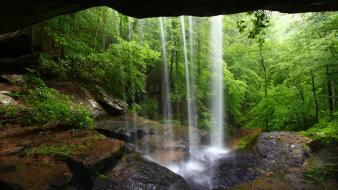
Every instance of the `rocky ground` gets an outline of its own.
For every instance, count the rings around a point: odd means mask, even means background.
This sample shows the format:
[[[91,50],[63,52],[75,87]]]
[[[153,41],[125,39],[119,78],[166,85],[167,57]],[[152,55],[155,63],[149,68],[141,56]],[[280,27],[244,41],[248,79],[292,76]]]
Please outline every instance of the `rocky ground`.
[[[188,127],[177,125],[172,128],[176,136],[168,138],[170,131],[166,125],[131,114],[112,117],[112,115],[125,113],[127,108],[125,103],[112,97],[98,88],[98,93],[94,95],[78,85],[71,83],[49,83],[47,84],[65,94],[72,95],[74,102],[88,107],[92,114],[97,120],[95,129],[74,129],[61,123],[50,123],[43,125],[35,125],[9,120],[0,127],[0,189],[93,189],[97,190],[114,189],[118,190],[133,189],[176,189],[180,190],[193,189],[205,189],[209,187],[194,184],[191,180],[185,179],[160,165],[142,157],[140,153],[150,155],[163,165],[188,158]],[[216,166],[210,181],[214,189],[257,189],[261,190],[276,189],[314,189],[337,189],[337,179],[338,147],[317,147],[311,151],[308,144],[312,141],[299,133],[291,132],[278,132],[262,133],[249,130],[239,131],[229,141],[233,148],[242,148],[229,152],[226,157],[212,164]],[[0,82],[0,103],[4,105],[21,104],[16,100],[7,95],[19,91],[19,87],[10,82],[20,80],[20,76],[9,76]],[[207,144],[209,140],[208,134],[199,130],[195,130],[201,144]],[[248,140],[246,148],[240,146],[240,140],[243,136]]]
[[[1,162],[0,167],[0,185],[6,189],[141,189],[169,189],[174,186],[177,189],[190,189],[184,179],[165,168],[145,159],[136,152],[128,150],[125,146],[125,142],[115,139],[106,137],[93,130],[68,130],[59,126],[43,126],[39,127],[29,126],[30,127],[9,125],[2,128],[0,140],[1,145],[0,158]]]

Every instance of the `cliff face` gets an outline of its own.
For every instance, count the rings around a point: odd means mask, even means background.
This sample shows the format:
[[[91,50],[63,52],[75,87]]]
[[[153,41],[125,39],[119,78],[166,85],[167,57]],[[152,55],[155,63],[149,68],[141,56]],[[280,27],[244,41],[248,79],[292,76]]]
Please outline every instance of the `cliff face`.
[[[183,15],[208,16],[222,14],[229,14],[256,10],[263,9],[291,13],[317,11],[333,11],[338,10],[338,2],[335,0],[274,0],[173,0],[169,1],[165,0],[83,0],[51,0],[47,1],[41,0],[28,0],[24,1],[14,0],[4,0],[0,2],[0,34],[14,31],[21,28],[41,21],[55,16],[73,12],[96,6],[108,6],[119,11],[124,14],[138,18],[162,16],[176,16]]]

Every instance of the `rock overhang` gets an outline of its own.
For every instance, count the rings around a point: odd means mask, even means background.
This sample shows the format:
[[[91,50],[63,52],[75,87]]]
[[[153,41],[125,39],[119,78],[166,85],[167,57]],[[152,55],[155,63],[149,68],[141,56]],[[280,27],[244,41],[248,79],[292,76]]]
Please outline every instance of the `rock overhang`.
[[[43,0],[28,0],[24,1],[14,0],[4,0],[0,2],[0,34],[14,31],[19,29],[59,15],[70,13],[97,6],[108,6],[126,15],[138,18],[156,17],[163,16],[178,16],[182,15],[203,16],[210,16],[222,14],[230,14],[258,10],[262,9],[290,13],[296,13],[316,11],[334,11],[338,10],[338,1],[334,0],[247,0],[169,0],[171,1],[163,0],[51,0],[47,1]]]

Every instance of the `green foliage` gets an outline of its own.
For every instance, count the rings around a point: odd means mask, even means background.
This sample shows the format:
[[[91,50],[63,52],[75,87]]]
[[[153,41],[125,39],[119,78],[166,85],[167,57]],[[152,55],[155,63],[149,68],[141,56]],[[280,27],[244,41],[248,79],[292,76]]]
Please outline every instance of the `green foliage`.
[[[129,109],[130,112],[134,113],[138,113],[139,112],[141,108],[140,105],[139,105],[135,103],[133,103]]]
[[[241,138],[238,146],[239,149],[243,149],[247,147],[248,143],[248,139],[246,137],[242,137],[244,138]]]
[[[338,53],[337,42],[337,13],[313,13],[294,15],[287,15],[260,10],[248,13],[224,16],[224,60],[226,64],[224,70],[226,123],[238,126],[258,127],[267,130],[289,130],[302,131],[310,128],[319,121],[326,120],[333,122],[336,109],[330,104],[337,94],[336,88],[337,58]],[[139,20],[127,17],[105,7],[99,7],[55,18],[35,26],[34,34],[42,33],[43,40],[49,41],[40,48],[44,51],[40,56],[40,64],[39,73],[44,77],[53,77],[60,80],[77,80],[89,86],[100,86],[133,105],[131,110],[149,118],[160,119],[162,80],[161,42],[158,19],[145,19]],[[210,129],[210,112],[209,107],[211,94],[210,81],[213,75],[211,66],[209,18],[199,18],[193,17],[194,30],[187,34],[187,40],[191,33],[194,40],[187,47],[188,55],[193,52],[193,57],[189,57],[190,73],[195,80],[194,92],[196,96],[198,119],[198,127],[206,130]],[[186,106],[185,67],[179,18],[167,18],[163,20],[166,37],[168,66],[171,92],[170,97],[175,113],[173,120],[179,120],[182,124],[186,119],[186,110],[181,109]],[[287,20],[287,24],[280,24],[282,19]],[[190,27],[186,23],[186,30]],[[37,45],[40,39],[36,39]]]
[[[93,120],[89,112],[85,108],[78,105],[72,104],[69,97],[65,95],[59,94],[56,90],[43,86],[45,87],[39,87],[32,91],[27,96],[23,97],[25,104],[32,106],[31,117],[31,122],[45,123],[49,122],[58,121],[64,122],[70,125],[73,125],[79,127],[93,127]]]
[[[159,121],[163,124],[176,126],[180,126],[181,125],[181,121],[177,120],[167,120],[163,119]]]
[[[241,112],[242,104],[245,98],[245,94],[247,93],[247,85],[245,81],[240,80],[236,80],[231,72],[225,67],[224,70],[224,83],[226,87],[225,92],[225,94],[227,105],[228,114],[232,114],[235,118],[236,121],[241,121],[242,119],[242,114]]]
[[[322,145],[327,146],[334,145],[338,144],[338,130],[337,125],[338,127],[338,121],[336,120],[332,121],[322,120],[317,124],[316,124],[312,127],[306,131],[303,132],[303,134],[313,139],[314,140],[319,141]]]
[[[338,176],[338,165],[336,164],[324,164],[323,166],[319,167],[314,167],[309,169],[303,173],[305,180],[311,183],[319,183],[324,181],[330,178],[332,179],[336,179]]]
[[[247,32],[248,38],[255,39],[259,38],[258,39],[258,40],[260,43],[264,42],[264,37],[263,37],[266,33],[267,28],[271,25],[271,22],[268,14],[267,11],[261,10],[257,10],[259,11],[250,12],[248,13],[249,17],[253,16],[254,17],[250,19],[251,23],[246,22],[248,21],[241,20],[237,21],[237,27],[240,33],[244,33],[245,31],[245,29],[249,28],[248,25],[251,25],[251,27]]]
[[[158,118],[158,103],[155,99],[149,98],[147,98],[142,102],[140,106],[140,110],[139,114],[143,116],[151,119],[155,119]]]
[[[12,118],[16,116],[17,116],[18,113],[24,109],[20,106],[14,105],[0,105],[0,116],[3,117],[8,118]]]
[[[137,94],[146,92],[145,91],[147,77],[146,73],[154,64],[160,62],[160,55],[158,52],[151,50],[147,44],[142,45],[134,41],[130,42],[120,39],[118,44],[113,44],[105,51],[101,53],[93,54],[89,55],[88,60],[93,66],[90,71],[87,72],[88,75],[87,78],[96,78],[101,85],[107,88],[112,88],[111,83],[117,83],[122,84],[112,89],[116,94],[117,92],[121,98],[125,94],[130,100]],[[101,83],[105,81],[105,84]]]
[[[45,145],[34,148],[26,151],[26,155],[35,155],[52,156],[52,157],[59,156],[69,156],[72,152],[80,150],[85,148],[86,147],[82,144],[54,144],[56,145],[45,146]]]
[[[21,84],[24,90],[18,97],[25,105],[29,112],[30,113],[29,122],[34,123],[61,122],[76,127],[93,127],[93,119],[89,112],[86,108],[76,104],[72,103],[71,97],[61,94],[54,89],[48,88],[45,84],[42,79],[33,72],[25,76],[25,81]],[[22,107],[18,106],[12,106],[5,109],[1,107],[0,112],[5,112],[9,118],[9,116],[15,114],[23,109]]]

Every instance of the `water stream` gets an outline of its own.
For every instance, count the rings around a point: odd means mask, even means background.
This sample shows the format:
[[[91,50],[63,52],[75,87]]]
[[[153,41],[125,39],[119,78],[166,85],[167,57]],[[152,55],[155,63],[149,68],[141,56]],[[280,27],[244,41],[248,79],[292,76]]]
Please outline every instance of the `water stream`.
[[[161,38],[162,52],[163,67],[162,68],[162,97],[163,115],[164,127],[163,131],[158,131],[158,136],[160,132],[161,133],[164,134],[165,139],[158,139],[158,147],[163,146],[167,147],[166,148],[166,155],[171,158],[174,150],[174,146],[170,146],[174,141],[175,134],[173,133],[172,126],[172,107],[170,97],[170,85],[168,67],[167,54],[166,29],[165,25],[164,24],[165,19],[161,18],[160,16],[159,21]]]
[[[195,189],[212,189],[212,179],[216,165],[218,159],[224,157],[227,152],[224,145],[224,103],[223,62],[223,43],[222,20],[222,16],[217,16],[210,19],[211,23],[210,32],[210,43],[211,55],[210,59],[212,67],[213,77],[211,81],[211,120],[210,138],[211,140],[209,144],[201,144],[197,131],[196,92],[194,74],[194,53],[193,18],[188,16],[189,45],[187,48],[185,21],[185,16],[180,16],[180,26],[182,38],[182,45],[185,68],[186,86],[186,95],[188,118],[188,133],[187,156],[183,159],[176,159],[177,148],[176,144],[179,143],[176,137],[172,122],[173,117],[172,112],[172,107],[170,95],[170,86],[167,51],[167,42],[166,33],[168,29],[171,35],[173,30],[170,19],[170,25],[166,27],[167,20],[163,18],[159,18],[159,26],[161,41],[162,55],[162,111],[163,123],[161,127],[157,127],[155,132],[156,144],[156,149],[149,150],[151,146],[147,144],[149,139],[145,140],[146,145],[143,145],[142,150],[136,146],[136,149],[144,154],[146,158],[166,167],[185,178]],[[169,40],[174,40],[171,36]],[[188,55],[188,49],[190,54]]]
[[[186,97],[187,103],[188,117],[189,137],[189,152],[190,154],[194,154],[196,150],[196,142],[193,134],[194,120],[193,122],[195,113],[193,113],[192,106],[192,96],[191,91],[190,74],[189,69],[190,71],[188,60],[186,44],[185,22],[184,16],[181,16],[180,18],[181,30],[182,37],[183,51],[185,67],[186,87]]]
[[[211,87],[212,92],[211,111],[212,118],[211,139],[211,146],[214,148],[223,149],[224,147],[224,95],[223,66],[223,43],[222,16],[211,17],[211,31],[210,29],[211,39],[210,44],[212,53],[211,58],[213,69],[214,76],[212,78]]]

